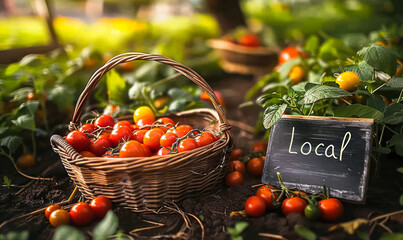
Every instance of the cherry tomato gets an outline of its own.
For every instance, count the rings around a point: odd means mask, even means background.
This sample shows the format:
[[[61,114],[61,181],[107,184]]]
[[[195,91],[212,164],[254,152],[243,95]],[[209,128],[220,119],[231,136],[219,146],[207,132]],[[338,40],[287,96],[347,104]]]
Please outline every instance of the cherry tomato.
[[[152,156],[152,152],[151,151],[145,144],[141,144],[143,148],[145,153],[145,157],[149,157]]]
[[[359,76],[355,73],[350,71],[346,71],[342,73],[336,78],[336,83],[339,84],[339,87],[344,90],[347,91],[351,91],[355,90],[356,86],[359,85],[360,81],[360,80]]]
[[[257,189],[256,196],[258,196],[265,200],[266,206],[266,208],[269,210],[273,208],[273,202],[276,201],[277,197],[277,195],[272,192],[272,188],[266,185],[262,185],[258,190]]]
[[[255,217],[260,217],[264,215],[266,211],[266,203],[264,199],[258,196],[250,196],[245,202],[245,211],[248,216]]]
[[[97,157],[95,154],[89,151],[83,151],[79,153],[81,155],[85,157]]]
[[[133,139],[141,143],[143,143],[144,136],[148,130],[146,129],[141,129],[143,130],[138,130],[133,133]]]
[[[321,213],[318,207],[319,206],[311,205],[313,204],[309,204],[305,207],[304,212],[305,216],[309,219],[312,220],[316,220],[320,218]]]
[[[122,126],[126,126],[131,128],[132,125],[129,121],[123,120],[118,122],[113,126],[113,130],[114,129],[118,128]]]
[[[145,133],[143,140],[143,142],[151,151],[158,150],[160,147],[160,140],[163,135],[164,135],[164,131],[158,128],[153,128]]]
[[[94,218],[94,212],[88,203],[83,202],[79,202],[75,204],[74,204],[70,211],[70,217],[72,221],[74,224],[83,226],[89,224]]]
[[[147,106],[142,106],[138,108],[137,108],[134,113],[133,115],[133,119],[136,124],[138,124],[138,121],[141,119],[147,119],[152,121],[150,122],[154,122],[155,120],[155,115],[151,108]]]
[[[113,127],[115,123],[114,119],[109,115],[100,115],[95,121],[94,125],[97,127]]]
[[[66,141],[78,152],[84,151],[89,149],[90,141],[87,135],[81,131],[75,130],[71,132],[66,136]]]
[[[239,172],[235,172],[237,171],[233,172],[230,172],[226,177],[225,181],[227,186],[230,187],[234,186],[235,185],[243,185],[244,181],[243,175]]]
[[[146,157],[147,155],[142,144],[134,140],[130,140],[123,145],[119,152],[119,157],[123,157],[121,158],[128,157]]]
[[[249,173],[256,176],[261,176],[263,171],[264,163],[264,161],[260,158],[254,158],[250,160],[249,161],[247,165],[247,169],[248,173]]]
[[[108,211],[112,209],[112,203],[110,199],[104,196],[100,196],[95,198],[90,202],[90,207],[91,207],[95,215],[95,217],[99,218],[103,218],[106,214]]]
[[[239,148],[235,149],[231,152],[230,158],[230,161],[235,160],[240,160],[240,159],[244,154],[243,150]]]
[[[288,214],[293,213],[298,213],[303,215],[304,213],[305,208],[307,205],[307,201],[299,197],[290,197],[292,198],[287,198],[284,200],[283,201],[281,207],[283,214],[287,216]]]
[[[242,35],[239,41],[241,45],[248,47],[257,47],[261,45],[259,38],[254,34],[248,33],[250,34],[246,34]]]
[[[110,134],[111,136],[112,129],[106,129],[102,130],[103,131],[99,134],[102,135],[107,136],[109,139]]]
[[[291,46],[282,50],[279,56],[279,64],[282,64],[294,58],[300,57],[308,57],[307,53],[303,52],[300,53],[296,47],[292,46]]]
[[[238,160],[233,160],[235,161],[230,161],[228,166],[231,172],[236,171],[241,173],[242,174],[246,173],[245,172],[245,164],[242,162]]]
[[[321,213],[321,219],[325,221],[335,221],[341,218],[344,212],[344,208],[343,205],[338,199],[334,198],[328,198],[330,199],[326,199],[319,201],[318,206]]]
[[[90,142],[90,148],[89,146],[90,151],[96,155],[97,156],[102,156],[111,146],[110,140],[107,136],[103,135],[101,135],[97,138],[99,139],[95,139]]]
[[[160,144],[162,147],[166,147],[171,148],[172,144],[177,140],[177,136],[174,133],[168,132],[166,133],[162,136],[160,140]]]
[[[112,147],[117,147],[120,142],[124,142],[129,140],[133,140],[133,136],[132,132],[131,127],[126,126],[122,126],[113,130],[112,131],[109,137],[110,143]]]
[[[202,147],[210,144],[216,141],[216,140],[213,134],[209,132],[201,132],[203,133],[195,138],[195,139],[199,147]]]
[[[138,120],[137,123],[138,127],[140,128],[149,130],[151,128],[149,127],[144,128],[144,126],[148,125],[152,125],[154,122],[154,120],[150,118],[142,118]]]
[[[171,132],[175,134],[180,138],[184,136],[190,131],[194,128],[193,127],[189,125],[180,125],[175,128],[177,129],[171,128],[166,132]]]
[[[219,91],[214,91],[214,93],[217,97],[218,101],[221,106],[225,107],[225,102],[222,95]],[[200,94],[200,99],[204,100],[206,102],[211,105],[213,105],[211,100],[209,96],[208,96],[206,92],[204,92]]]
[[[34,156],[31,154],[24,154],[17,159],[17,163],[19,167],[24,168],[30,168],[34,166],[36,162]]]
[[[255,142],[253,146],[252,147],[252,152],[261,152],[266,153],[267,148],[267,144],[266,142],[258,141],[260,142]]]
[[[163,118],[158,118],[160,119],[156,120],[156,124],[157,123],[164,125],[170,124],[175,125],[175,122],[171,119],[167,117],[161,117]],[[160,127],[164,132],[168,132],[166,131],[171,127],[173,127],[169,125],[166,127]]]
[[[156,155],[160,156],[165,155],[167,155],[170,151],[170,150],[164,147],[162,148],[161,148],[157,151]]]
[[[62,225],[66,225],[70,223],[70,219],[69,212],[63,209],[55,209],[49,216],[49,220],[50,224],[54,227],[57,227]]]
[[[188,138],[180,141],[178,147],[178,152],[182,152],[191,150],[197,148],[198,146],[195,140],[190,138]]]
[[[50,215],[53,211],[54,211],[58,209],[61,209],[61,206],[57,204],[55,204],[48,206],[45,210],[45,216],[48,220]]]
[[[96,129],[95,125],[93,124],[86,124],[82,125],[79,129],[79,131],[86,133],[91,133],[95,131]]]
[[[292,67],[288,75],[291,80],[291,84],[294,85],[295,85],[301,82],[305,79],[306,74],[304,68],[298,65],[296,65]]]

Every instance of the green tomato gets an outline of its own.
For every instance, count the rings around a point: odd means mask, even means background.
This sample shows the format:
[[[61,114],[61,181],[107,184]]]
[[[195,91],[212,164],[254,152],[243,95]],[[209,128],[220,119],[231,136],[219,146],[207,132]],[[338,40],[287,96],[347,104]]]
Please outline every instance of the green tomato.
[[[304,212],[306,217],[310,220],[316,220],[320,218],[320,211],[318,207],[319,206],[311,205],[313,204],[309,204],[305,207]]]

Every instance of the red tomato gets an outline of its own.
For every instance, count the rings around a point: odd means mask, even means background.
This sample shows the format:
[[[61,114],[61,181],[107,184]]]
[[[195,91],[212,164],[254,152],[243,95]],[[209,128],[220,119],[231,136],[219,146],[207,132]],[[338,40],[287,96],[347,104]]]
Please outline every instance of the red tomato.
[[[151,151],[146,145],[142,144],[141,144],[143,148],[145,153],[145,157],[149,157],[152,156],[152,152]]]
[[[88,203],[83,202],[79,202],[75,204],[74,204],[70,211],[70,217],[72,221],[74,224],[83,226],[89,224],[94,218],[94,213],[92,209],[89,205]]]
[[[113,129],[106,129],[102,130],[102,131],[100,135],[103,135],[108,137],[108,139],[111,134],[112,130]]]
[[[297,48],[293,46],[291,46],[282,50],[279,56],[279,64],[282,64],[290,60],[291,59],[296,58],[300,56],[299,52]]]
[[[79,153],[81,155],[85,157],[95,157],[97,156],[93,153],[89,151],[83,151]]]
[[[175,134],[180,138],[184,136],[190,131],[194,128],[193,127],[189,125],[180,125],[175,128],[177,129],[171,128],[166,132],[171,132]]]
[[[167,155],[170,151],[170,150],[164,147],[162,148],[160,148],[157,153],[156,155],[160,156],[165,155]]]
[[[132,131],[134,131],[139,130],[139,126],[137,124],[133,124],[131,125]]]
[[[120,128],[118,127],[124,126],[131,127],[132,125],[129,121],[123,120],[118,122],[113,126],[113,129]]]
[[[246,34],[242,35],[239,41],[241,45],[248,47],[256,47],[261,46],[260,40],[259,39],[257,35],[249,33],[250,34]]]
[[[45,210],[45,216],[48,220],[50,215],[53,211],[54,211],[58,209],[61,209],[61,206],[57,204],[55,204],[48,206]]]
[[[326,199],[319,201],[318,206],[321,213],[321,219],[325,221],[335,221],[341,218],[344,212],[344,208],[343,205],[338,199],[334,198],[328,198],[330,199]]]
[[[199,147],[202,147],[210,144],[216,141],[214,135],[212,133],[208,132],[201,132],[203,133],[195,138],[195,139]]]
[[[248,173],[249,173],[256,176],[261,176],[263,171],[264,163],[264,161],[260,158],[254,158],[250,160],[249,161],[247,165],[247,169]]]
[[[167,125],[167,127],[159,127],[165,132],[167,132],[168,129],[174,126],[168,125],[166,124],[170,124],[175,125],[175,122],[171,119],[167,117],[163,117],[161,118],[160,118],[155,122],[163,125]]]
[[[143,143],[144,136],[148,131],[147,129],[143,129],[141,130],[137,130],[137,131],[133,133],[133,139],[141,143]]]
[[[241,173],[242,174],[246,173],[245,172],[245,164],[242,162],[238,160],[233,160],[235,161],[230,161],[228,166],[231,172],[236,171]]]
[[[96,155],[97,156],[102,156],[111,146],[110,140],[107,136],[103,135],[101,135],[97,138],[99,139],[95,139],[90,142],[90,151]]]
[[[266,153],[267,147],[267,143],[265,142],[255,142],[252,148],[252,152],[261,152]]]
[[[137,108],[134,113],[133,115],[133,119],[135,123],[139,125],[138,122],[141,119],[148,119],[148,121],[154,122],[155,120],[155,115],[151,108],[147,106],[142,106],[138,108]]]
[[[113,127],[115,123],[114,119],[109,115],[102,115],[100,116],[96,119],[94,124],[95,124],[96,127]]]
[[[146,157],[147,155],[142,144],[134,140],[130,140],[123,145],[119,152],[119,157],[123,157],[121,158],[128,157]]]
[[[143,140],[143,142],[151,151],[158,150],[160,147],[160,140],[163,135],[164,135],[164,131],[158,128],[153,128],[145,133]]]
[[[177,140],[177,136],[174,133],[168,132],[166,133],[161,137],[160,142],[161,147],[166,147],[171,148],[173,143]]]
[[[70,219],[69,212],[63,209],[55,209],[49,216],[49,220],[50,224],[54,227],[56,227],[69,224],[70,223]]]
[[[263,185],[257,190],[256,195],[264,199],[264,200],[266,204],[266,208],[269,210],[273,208],[273,202],[277,199],[277,195],[273,194],[271,190],[273,189],[266,185]]]
[[[120,142],[124,142],[129,140],[133,140],[133,136],[132,132],[131,127],[125,126],[121,126],[121,127],[114,129],[111,133],[109,137],[110,143],[112,147],[117,147]]]
[[[104,196],[100,196],[95,198],[90,202],[90,207],[91,207],[95,215],[95,217],[99,218],[103,218],[106,214],[108,211],[112,209],[112,203],[110,199]]]
[[[232,160],[240,160],[240,159],[244,154],[243,150],[239,148],[235,149],[231,152],[230,158],[230,162]]]
[[[245,202],[245,211],[248,216],[255,217],[260,217],[264,215],[266,211],[266,203],[264,199],[258,196],[250,196]]]
[[[86,124],[82,125],[79,129],[79,131],[86,133],[91,133],[95,131],[96,130],[96,126],[95,128],[94,124]]]
[[[75,130],[71,132],[66,136],[66,141],[78,152],[84,151],[89,149],[90,141],[87,135],[81,131]]]
[[[283,214],[287,216],[288,214],[293,213],[298,213],[302,215],[304,214],[305,207],[307,206],[307,201],[299,197],[293,197],[291,198],[287,198],[284,200],[283,201],[281,207]]]
[[[139,119],[137,122],[137,126],[140,128],[149,130],[151,128],[147,127],[149,128],[141,128],[148,125],[152,125],[154,122],[154,120],[153,119],[145,118],[141,118],[143,119]]]
[[[230,187],[234,186],[235,185],[243,185],[244,181],[244,179],[242,173],[238,172],[230,172],[226,177],[225,181],[227,186]]]
[[[198,146],[195,140],[190,138],[188,138],[180,141],[178,147],[178,152],[182,152],[191,150],[197,148]]]

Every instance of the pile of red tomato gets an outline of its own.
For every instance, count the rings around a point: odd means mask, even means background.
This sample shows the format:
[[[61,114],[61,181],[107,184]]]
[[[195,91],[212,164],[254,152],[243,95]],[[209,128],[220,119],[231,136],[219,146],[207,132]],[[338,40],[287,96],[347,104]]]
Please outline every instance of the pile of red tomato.
[[[69,224],[71,222],[76,225],[80,226],[84,226],[89,224],[95,219],[102,219],[106,214],[112,208],[112,204],[111,200],[104,196],[100,196],[93,199],[90,204],[83,202],[79,202],[73,205],[69,212],[67,210],[61,209],[61,206],[57,204],[49,205],[45,210],[45,216],[49,221],[52,226],[56,227]]]
[[[134,124],[125,120],[121,121],[117,121],[112,117],[108,115],[101,115],[92,123],[83,124],[78,130],[71,131],[65,138],[75,150],[85,157],[104,157],[108,158],[141,157],[159,156],[174,153],[187,151],[208,145],[220,139],[219,134],[206,131],[201,131],[189,125],[181,125],[166,117],[163,117],[156,120],[154,113],[148,106],[143,106],[136,109],[133,115]]]
[[[241,45],[245,47],[252,47],[250,48],[262,47],[262,45],[261,41],[257,35],[253,33],[248,32],[243,34],[238,38],[228,37],[224,37],[223,40],[233,43]]]

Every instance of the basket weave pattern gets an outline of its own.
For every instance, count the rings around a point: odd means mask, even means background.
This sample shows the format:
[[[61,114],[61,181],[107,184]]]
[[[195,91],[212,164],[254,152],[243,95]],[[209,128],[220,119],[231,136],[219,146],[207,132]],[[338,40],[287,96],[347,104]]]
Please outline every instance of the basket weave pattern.
[[[186,66],[171,59],[157,55],[141,53],[125,53],[113,58],[93,74],[79,98],[68,130],[78,129],[81,115],[87,100],[96,85],[106,73],[120,63],[138,60],[156,61],[167,65],[174,69],[191,80],[205,91],[211,99],[215,110],[209,109],[198,109],[167,115],[176,122],[191,125],[196,128],[202,129],[207,126],[214,131],[222,131],[223,137],[210,145],[185,152],[162,156],[156,156],[145,158],[120,158],[82,157],[62,136],[56,135],[51,136],[51,143],[54,150],[59,156],[69,176],[84,196],[89,199],[102,195],[110,198],[114,203],[135,211],[159,208],[164,202],[173,201],[179,201],[185,198],[199,196],[212,190],[216,184],[223,180],[226,173],[229,155],[233,147],[233,141],[231,133],[229,132],[230,126],[218,101],[212,89],[202,77],[193,70]],[[131,116],[126,116],[126,120],[131,120]],[[208,125],[215,120],[217,124]]]

